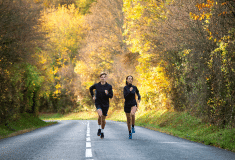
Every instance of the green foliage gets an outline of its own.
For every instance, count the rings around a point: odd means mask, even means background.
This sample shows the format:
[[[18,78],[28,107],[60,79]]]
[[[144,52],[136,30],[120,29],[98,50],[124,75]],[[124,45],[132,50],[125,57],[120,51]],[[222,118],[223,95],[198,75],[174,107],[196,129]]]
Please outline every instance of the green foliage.
[[[38,106],[38,96],[40,88],[42,85],[43,81],[43,77],[40,76],[40,73],[36,67],[28,63],[22,63],[20,64],[16,64],[7,70],[5,70],[6,73],[9,78],[7,82],[5,80],[4,84],[8,86],[5,86],[5,89],[6,93],[2,92],[1,97],[1,105],[0,109],[2,113],[3,118],[8,117],[4,120],[0,122],[2,123],[6,123],[9,118],[15,116],[17,117],[19,113],[23,113],[26,111],[33,113],[37,116]],[[9,91],[11,92],[6,92]]]
[[[230,42],[226,42],[226,39],[230,39],[229,36],[225,36],[222,41],[218,43],[218,48],[217,48],[211,53],[209,63],[208,61],[208,66],[210,69],[212,74],[207,78],[207,82],[208,88],[210,91],[210,97],[208,101],[208,105],[210,109],[209,113],[212,120],[212,123],[214,123],[222,127],[226,126],[225,125],[233,123],[233,118],[231,118],[234,114],[234,103],[232,102],[233,96],[233,89],[235,86],[234,80],[233,79],[235,75],[234,67],[232,64],[233,53],[232,52],[228,50],[229,46],[234,45],[234,44]],[[221,65],[217,67],[215,64],[218,63]]]
[[[22,65],[22,77],[21,82],[24,82],[24,84],[22,84],[26,98],[24,100],[24,97],[21,98],[24,104],[25,109],[20,112],[24,112],[24,110],[25,110],[29,112],[35,113],[35,115],[37,115],[38,109],[38,101],[39,91],[42,85],[43,85],[44,79],[41,75],[41,74],[36,67],[27,63]]]
[[[77,0],[77,5],[79,8],[79,12],[83,15],[90,13],[91,13],[90,10],[89,10],[92,4],[98,0]]]

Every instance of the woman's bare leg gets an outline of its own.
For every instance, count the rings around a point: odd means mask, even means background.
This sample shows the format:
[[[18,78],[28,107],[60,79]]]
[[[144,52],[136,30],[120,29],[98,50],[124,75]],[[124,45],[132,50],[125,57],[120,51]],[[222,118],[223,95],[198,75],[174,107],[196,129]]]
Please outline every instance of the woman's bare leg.
[[[132,120],[131,115],[130,113],[126,113],[127,122],[128,130],[129,131],[131,131],[131,118]]]
[[[135,115],[132,115],[132,126],[135,125]]]

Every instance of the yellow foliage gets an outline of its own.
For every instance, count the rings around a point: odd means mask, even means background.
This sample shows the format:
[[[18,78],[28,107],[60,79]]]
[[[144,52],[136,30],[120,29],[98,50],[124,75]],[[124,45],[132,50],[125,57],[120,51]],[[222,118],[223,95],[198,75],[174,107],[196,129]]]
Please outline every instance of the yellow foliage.
[[[57,77],[55,77],[55,79],[60,80],[61,78],[61,76]]]
[[[84,16],[79,14],[79,9],[75,9],[74,3],[67,8],[64,6],[60,6],[56,9],[57,8],[51,8],[47,11],[42,12],[41,21],[41,26],[42,30],[48,32],[47,36],[55,49],[56,52],[62,56],[61,59],[64,55],[67,58],[68,53],[72,52],[70,50],[74,48],[75,49],[80,45],[78,45],[83,39],[83,35],[86,31],[88,27],[85,22],[84,17]]]
[[[61,85],[59,83],[54,87],[57,89],[61,88]]]
[[[86,74],[85,71],[87,70],[87,66],[84,61],[78,61],[76,64],[76,66],[74,70],[76,71],[74,72],[81,75]]]
[[[136,69],[138,75],[139,89],[142,96],[142,100],[148,104],[150,108],[154,108],[158,103],[158,107],[166,107],[169,102],[167,95],[170,91],[169,85],[169,81],[165,74],[164,69],[160,64],[152,64],[151,60],[153,59],[156,53],[150,53],[152,47],[156,47],[153,43],[146,38],[146,32],[140,29],[145,26],[150,26],[154,24],[159,19],[157,18],[165,19],[167,14],[164,9],[165,5],[164,2],[159,1],[145,0],[139,0],[141,1],[133,0],[124,0],[123,10],[125,17],[125,23],[123,28],[125,29],[124,34],[127,38],[126,43],[130,46],[129,50],[134,53],[139,53],[140,55],[138,59],[139,63]],[[143,15],[145,10],[149,15]],[[140,108],[145,106],[146,105],[141,105]]]
[[[168,103],[169,99],[168,100],[167,95],[170,91],[171,90],[169,86],[170,83],[168,78],[167,78],[163,67],[160,66],[160,64],[155,67],[151,66],[150,60],[153,55],[142,54],[140,59],[139,57],[139,60],[140,64],[137,68],[139,75],[138,81],[140,82],[140,91],[142,94],[144,98],[143,99],[149,103],[151,102],[152,104],[152,107],[155,107],[156,104],[162,104],[157,106],[157,107],[161,107],[165,108]],[[153,102],[155,102],[155,106],[153,103]]]
[[[58,81],[56,86],[55,84],[56,91],[54,92],[54,96],[60,93],[60,88],[65,87],[60,85],[65,84],[67,85],[72,83],[68,82],[66,75],[69,75],[68,71],[73,72],[72,66],[76,63],[76,59],[77,52],[80,47],[86,33],[88,29],[88,26],[85,21],[84,16],[79,13],[79,8],[76,8],[74,4],[71,5],[65,6],[54,7],[46,9],[41,13],[40,24],[40,28],[42,32],[47,33],[45,36],[46,40],[44,43],[44,47],[47,49],[35,54],[38,60],[40,68],[44,71],[45,77],[47,84],[44,88],[49,91],[52,85],[54,85],[55,80]]]
[[[56,90],[54,93],[54,96],[61,93],[61,91],[60,90]]]

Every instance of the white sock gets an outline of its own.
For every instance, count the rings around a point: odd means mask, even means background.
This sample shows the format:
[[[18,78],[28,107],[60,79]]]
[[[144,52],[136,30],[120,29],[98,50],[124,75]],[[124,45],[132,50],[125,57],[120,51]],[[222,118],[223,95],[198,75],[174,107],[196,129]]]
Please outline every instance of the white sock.
[[[104,129],[101,129],[101,133],[104,133]]]
[[[101,129],[101,125],[97,125],[99,126],[99,129]]]

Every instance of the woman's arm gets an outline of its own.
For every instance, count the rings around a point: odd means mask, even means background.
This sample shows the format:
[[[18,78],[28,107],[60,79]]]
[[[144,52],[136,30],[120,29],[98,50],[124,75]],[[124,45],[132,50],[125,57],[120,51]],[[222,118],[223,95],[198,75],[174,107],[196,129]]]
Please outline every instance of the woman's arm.
[[[138,97],[139,102],[141,100],[141,96],[140,96],[138,88],[136,86],[136,93]]]

